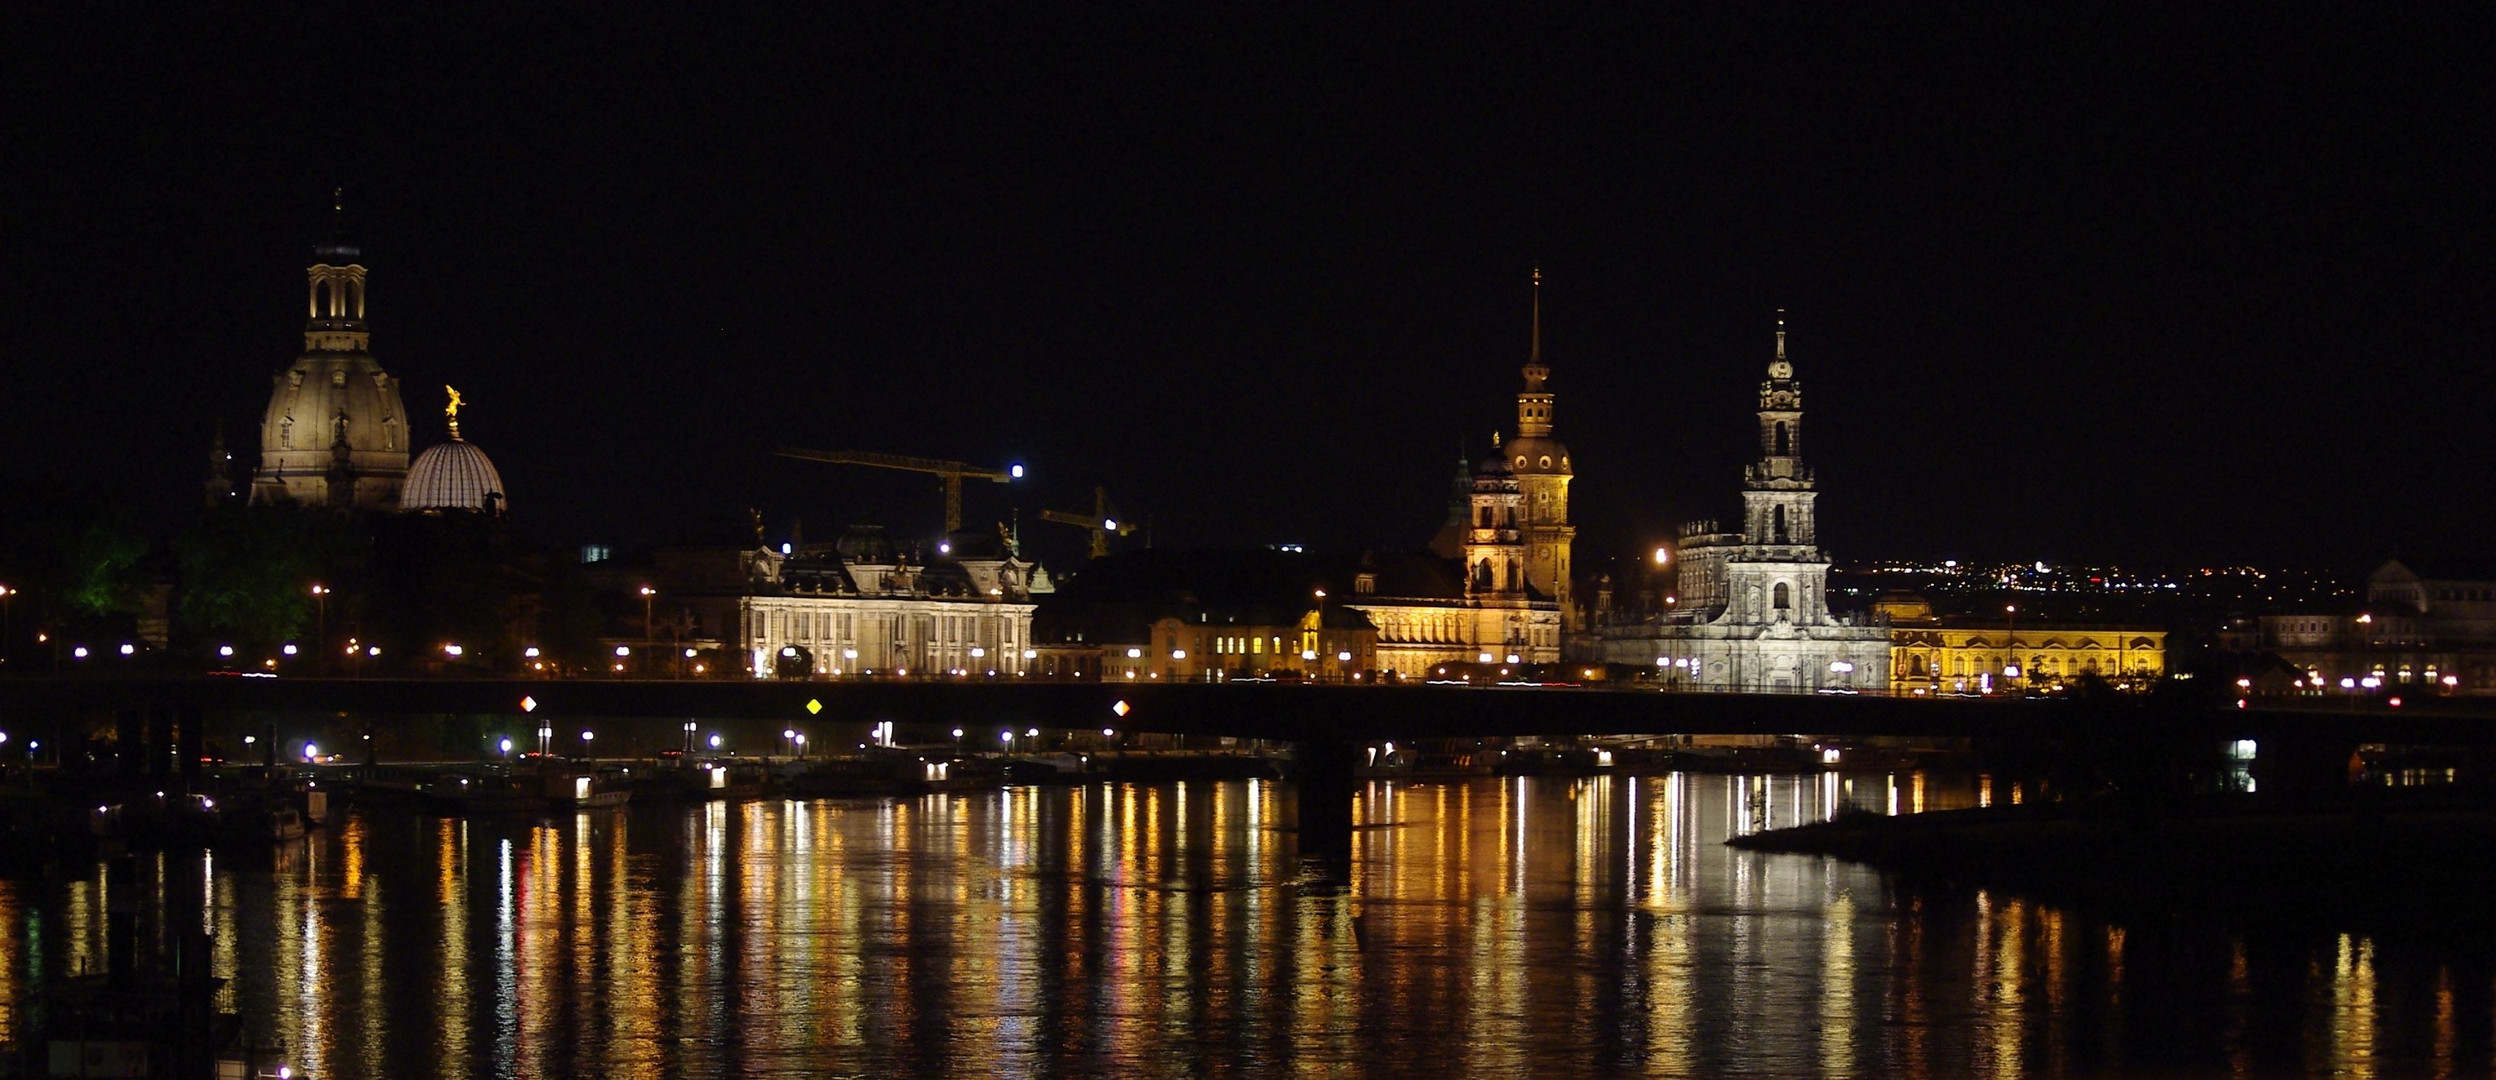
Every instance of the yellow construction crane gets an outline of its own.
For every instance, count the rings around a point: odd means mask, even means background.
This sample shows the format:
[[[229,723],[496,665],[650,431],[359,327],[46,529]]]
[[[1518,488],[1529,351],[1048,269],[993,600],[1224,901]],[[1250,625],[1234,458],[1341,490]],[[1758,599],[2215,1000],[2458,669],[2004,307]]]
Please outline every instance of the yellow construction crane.
[[[942,478],[945,492],[945,529],[948,534],[961,528],[961,485],[965,478],[986,480],[1003,483],[1022,478],[1024,465],[1016,462],[1001,470],[972,465],[963,462],[862,451],[828,451],[781,447],[777,452],[778,456],[825,463],[858,465],[933,474]]]
[[[1089,528],[1091,540],[1090,556],[1095,558],[1107,555],[1107,537],[1113,533],[1122,537],[1133,533],[1137,527],[1131,523],[1119,521],[1110,517],[1104,488],[1095,487],[1095,509],[1089,516],[1075,512],[1043,510],[1038,513],[1040,520]]]

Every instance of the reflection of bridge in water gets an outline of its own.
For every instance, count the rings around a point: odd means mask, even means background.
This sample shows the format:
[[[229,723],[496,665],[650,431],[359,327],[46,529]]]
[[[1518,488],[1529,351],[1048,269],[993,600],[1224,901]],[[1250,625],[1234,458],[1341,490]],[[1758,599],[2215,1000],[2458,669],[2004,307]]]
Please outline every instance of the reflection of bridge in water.
[[[660,745],[687,720],[775,732],[784,725],[854,725],[858,732],[887,721],[901,742],[938,742],[959,727],[983,737],[1031,728],[1250,738],[1295,743],[1304,846],[1348,849],[1354,768],[1365,745],[1394,739],[1634,734],[1795,735],[1836,738],[1935,737],[2004,741],[2086,739],[2109,717],[2143,709],[2110,738],[2147,734],[2191,744],[2251,739],[2268,762],[2265,784],[2326,783],[2359,743],[2388,743],[2480,747],[2496,746],[2496,701],[2424,698],[2397,709],[2367,700],[2313,700],[2252,708],[2164,709],[2146,727],[2147,704],[2123,703],[2112,713],[2061,700],[1927,699],[1861,695],[1760,695],[1546,687],[1387,687],[1271,684],[820,681],[550,681],[171,677],[167,678],[0,680],[0,730],[95,722],[104,713],[144,743],[178,751],[153,758],[197,762],[203,732],[248,716],[352,717],[376,727],[441,715],[503,718],[513,730],[593,724],[646,729],[642,745]]]

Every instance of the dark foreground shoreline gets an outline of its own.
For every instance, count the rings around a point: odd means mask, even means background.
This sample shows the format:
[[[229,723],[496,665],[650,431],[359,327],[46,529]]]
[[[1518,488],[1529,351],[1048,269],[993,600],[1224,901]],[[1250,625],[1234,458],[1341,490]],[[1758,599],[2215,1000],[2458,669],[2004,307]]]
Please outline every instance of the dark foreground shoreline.
[[[1831,821],[1749,834],[1726,841],[1738,849],[1835,857],[1878,867],[1913,885],[2008,889],[2050,902],[2083,905],[2133,917],[2212,915],[2248,925],[2433,936],[2447,943],[2496,951],[2496,930],[2484,916],[2496,888],[2496,805],[2446,800],[2275,809],[2252,803],[2158,809],[2038,804],[1923,813],[1909,816],[1847,815]]]

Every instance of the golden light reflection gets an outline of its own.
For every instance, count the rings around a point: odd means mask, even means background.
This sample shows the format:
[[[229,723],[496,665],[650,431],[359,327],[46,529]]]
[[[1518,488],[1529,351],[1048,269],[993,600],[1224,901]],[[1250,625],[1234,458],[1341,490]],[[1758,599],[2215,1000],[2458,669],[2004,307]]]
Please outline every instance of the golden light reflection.
[[[2252,1074],[2253,971],[2296,971],[2287,1003],[2305,1027],[2284,1065],[2335,1075],[2485,1074],[2492,1018],[2482,970],[2410,963],[2362,936],[2267,955],[2232,937],[2224,966],[2209,948],[2131,948],[2123,929],[2001,893],[1920,893],[1839,861],[1734,851],[1721,842],[1758,824],[1825,819],[1845,798],[1916,805],[1920,777],[1866,775],[1854,796],[1820,776],[1677,775],[1370,783],[1355,789],[1353,891],[1299,889],[1290,783],[1042,786],[895,798],[657,805],[549,818],[443,820],[348,816],[292,858],[150,858],[130,892],[151,905],[206,901],[231,1004],[276,1024],[298,1068],[360,1076],[797,1074],[1218,1075],[1286,1053],[1299,1073],[1352,1076],[1388,1066],[1415,1075],[2074,1075],[2138,1060],[2169,1026],[2141,1023],[2130,987],[2182,985],[2222,1007],[2213,1060]],[[0,1035],[22,1028],[24,992],[101,951],[109,897],[102,872],[49,884],[0,884]],[[1941,777],[1921,792],[1927,807],[1981,797],[1981,784]]]

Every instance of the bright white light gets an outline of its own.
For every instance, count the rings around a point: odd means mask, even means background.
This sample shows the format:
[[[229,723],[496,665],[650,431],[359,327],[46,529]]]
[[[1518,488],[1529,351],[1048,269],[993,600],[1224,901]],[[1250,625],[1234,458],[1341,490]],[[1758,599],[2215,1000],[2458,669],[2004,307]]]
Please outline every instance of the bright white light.
[[[1184,649],[1174,649],[1171,654],[1171,658],[1175,660],[1184,660],[1187,655]]]
[[[1343,651],[1338,653],[1337,658],[1339,662],[1349,662],[1352,658],[1352,654],[1348,651]]]
[[[451,657],[459,657],[464,654],[464,650],[462,646],[455,644],[449,644],[444,646],[444,652]]]
[[[120,654],[124,656],[129,656],[134,654],[136,648],[131,644],[125,643],[120,646]]]
[[[615,655],[620,658],[629,656],[631,651],[629,646],[620,645],[615,648]]]
[[[218,650],[219,657],[231,657],[234,653],[234,648],[229,645],[221,645]]]
[[[1486,652],[1478,654],[1478,662],[1487,664],[1493,662],[1494,658],[1493,654]]]
[[[282,646],[282,654],[288,656],[294,656],[298,654],[298,649],[296,645],[289,643]]]
[[[513,747],[513,743],[510,738],[506,737],[499,740],[498,746],[501,753],[506,754],[510,753]]]
[[[1012,479],[1020,479],[1024,477],[1025,473],[1025,466],[1021,463],[1013,463],[1008,470]]]
[[[793,547],[790,543],[784,542],[780,547],[780,552],[783,556],[787,556],[793,554]]]
[[[1132,659],[1141,657],[1143,651],[1139,648],[1129,648],[1126,652],[1127,657]]]
[[[722,742],[722,737],[718,734],[714,733],[708,737],[708,745],[715,749],[721,746]]]

